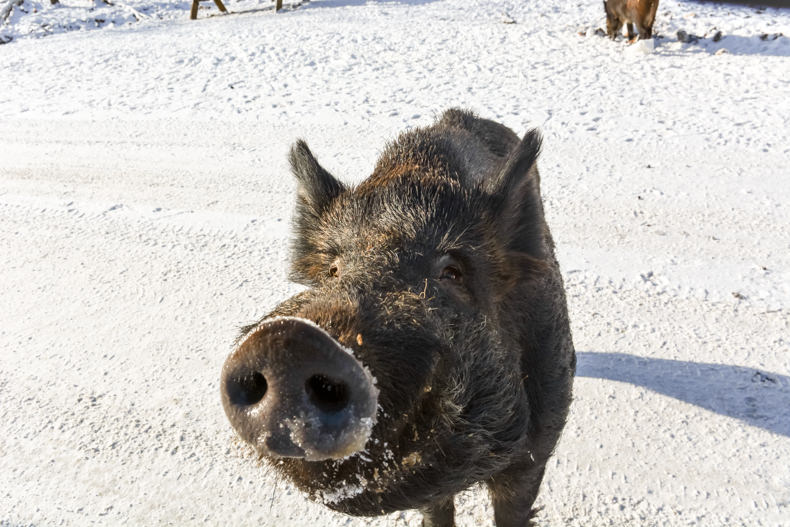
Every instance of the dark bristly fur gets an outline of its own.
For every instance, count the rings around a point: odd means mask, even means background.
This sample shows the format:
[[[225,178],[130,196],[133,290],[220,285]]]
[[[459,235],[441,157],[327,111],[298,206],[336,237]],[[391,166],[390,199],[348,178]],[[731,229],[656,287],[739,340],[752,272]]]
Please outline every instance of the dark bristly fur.
[[[553,240],[544,219],[536,162],[541,148],[540,133],[531,130],[521,140],[506,126],[451,108],[431,126],[407,132],[386,147],[371,176],[356,187],[347,188],[319,165],[304,142],[297,142],[290,153],[291,166],[299,184],[291,277],[310,288],[278,305],[267,317],[296,316],[312,320],[349,349],[371,371],[380,392],[378,417],[365,451],[341,460],[313,461],[288,457],[275,461],[278,470],[311,496],[338,511],[356,515],[376,515],[415,507],[424,513],[424,526],[453,526],[453,495],[481,481],[491,490],[497,527],[528,525],[546,464],[563,429],[570,402],[575,362],[562,279],[555,257]]]

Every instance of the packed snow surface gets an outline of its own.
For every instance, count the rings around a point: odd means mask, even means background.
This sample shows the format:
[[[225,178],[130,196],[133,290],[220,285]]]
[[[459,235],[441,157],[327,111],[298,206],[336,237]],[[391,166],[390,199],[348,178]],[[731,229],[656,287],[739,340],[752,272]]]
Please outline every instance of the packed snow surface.
[[[790,10],[661,0],[652,43],[614,42],[595,34],[605,23],[601,0],[312,0],[274,13],[269,1],[227,2],[229,16],[204,1],[197,21],[188,20],[189,2],[23,1],[0,30],[0,91],[0,525],[116,525],[417,526],[420,515],[412,510],[379,518],[349,518],[309,501],[237,442],[220,406],[218,375],[240,326],[253,322],[298,288],[286,280],[295,186],[285,160],[290,143],[304,136],[323,165],[347,182],[359,182],[370,172],[383,144],[403,130],[427,124],[446,107],[463,105],[520,132],[537,125],[546,138],[540,163],[543,193],[566,283],[579,364],[570,418],[538,497],[540,525],[790,526],[790,69]],[[484,489],[474,488],[456,498],[458,526],[492,526],[492,512]],[[337,492],[353,494],[355,482]]]

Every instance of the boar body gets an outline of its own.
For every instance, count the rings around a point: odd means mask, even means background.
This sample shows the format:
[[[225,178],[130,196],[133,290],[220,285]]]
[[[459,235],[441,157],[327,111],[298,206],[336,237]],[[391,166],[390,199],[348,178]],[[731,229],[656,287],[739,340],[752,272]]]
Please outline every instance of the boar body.
[[[635,24],[641,40],[652,38],[652,30],[658,6],[660,0],[604,0],[604,5],[607,18],[607,35],[614,40],[626,22],[628,38],[633,40],[636,36],[634,29]]]
[[[223,370],[222,391],[226,412],[239,433],[301,489],[333,509],[355,515],[377,515],[416,507],[424,513],[424,525],[453,526],[453,495],[481,481],[490,488],[497,526],[526,525],[548,460],[562,431],[570,403],[575,361],[563,286],[552,239],[544,218],[536,161],[542,140],[534,130],[521,139],[507,127],[454,108],[445,112],[432,126],[404,133],[385,149],[371,176],[356,187],[347,187],[321,167],[303,141],[294,144],[290,163],[299,183],[291,277],[309,288],[280,304],[258,324],[246,328]],[[314,363],[304,350],[319,349],[323,355]],[[278,372],[298,378],[284,382]]]

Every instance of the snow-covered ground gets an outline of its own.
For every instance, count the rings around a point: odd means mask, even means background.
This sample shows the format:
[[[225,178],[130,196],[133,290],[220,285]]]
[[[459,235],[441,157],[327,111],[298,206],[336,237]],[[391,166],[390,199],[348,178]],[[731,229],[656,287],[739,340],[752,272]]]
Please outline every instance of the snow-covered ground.
[[[538,498],[541,525],[636,525],[773,526],[790,524],[790,10],[661,0],[652,45],[612,42],[593,33],[605,24],[600,0],[313,0],[275,14],[267,0],[225,3],[234,14],[220,16],[213,3],[203,3],[198,21],[188,21],[189,2],[112,1],[113,5],[25,0],[0,29],[0,59],[0,525],[118,525],[417,526],[420,516],[412,511],[375,519],[351,519],[314,504],[253,460],[235,439],[222,411],[218,390],[219,370],[240,324],[251,322],[297,289],[286,281],[293,184],[285,152],[294,138],[305,137],[323,165],[350,183],[366,177],[385,141],[406,128],[423,125],[448,106],[466,106],[521,131],[538,125],[546,136],[540,164],[547,209],[565,274],[579,365],[571,416]],[[457,523],[463,527],[494,524],[484,490],[474,489],[457,498]],[[677,30],[704,37],[696,42],[677,42]]]

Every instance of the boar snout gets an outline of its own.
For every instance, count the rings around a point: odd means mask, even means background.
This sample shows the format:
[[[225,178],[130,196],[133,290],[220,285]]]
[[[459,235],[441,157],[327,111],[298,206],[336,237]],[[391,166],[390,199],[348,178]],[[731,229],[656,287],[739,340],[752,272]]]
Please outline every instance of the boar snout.
[[[310,461],[344,458],[364,449],[375,421],[378,395],[374,379],[366,368],[344,347],[317,325],[305,319],[286,317],[267,320],[255,328],[226,360],[221,377],[221,392],[224,409],[232,425],[241,437],[266,456],[304,458]]]

